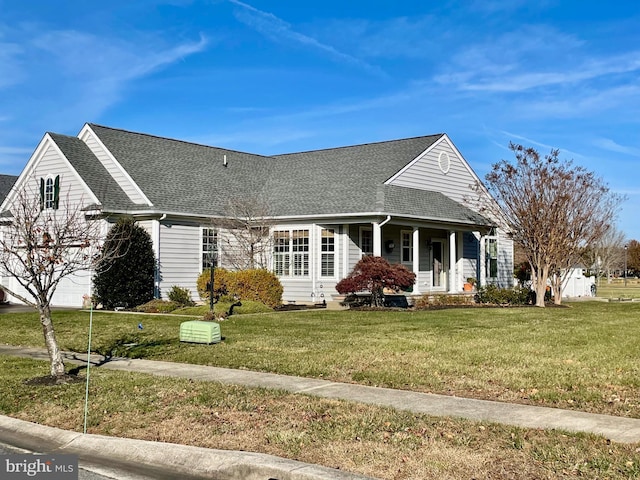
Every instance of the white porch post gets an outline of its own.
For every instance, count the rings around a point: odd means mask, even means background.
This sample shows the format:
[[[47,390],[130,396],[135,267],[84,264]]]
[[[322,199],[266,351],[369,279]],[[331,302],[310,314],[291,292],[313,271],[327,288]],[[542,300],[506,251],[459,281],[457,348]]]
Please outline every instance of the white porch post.
[[[457,256],[456,247],[457,247],[456,236],[456,231],[450,231],[449,234],[449,292],[455,292],[459,291],[458,287],[457,274],[457,264],[456,260]]]
[[[382,242],[381,227],[378,222],[372,222],[373,230],[373,256],[382,256]]]
[[[342,229],[342,236],[343,240],[342,245],[342,270],[338,276],[340,279],[346,277],[349,272],[349,224],[343,224]]]
[[[419,285],[419,266],[420,252],[419,231],[417,227],[414,227],[413,232],[413,237],[412,241],[413,245],[413,257],[412,262],[413,268],[413,272],[415,275],[415,280],[413,290],[413,294],[418,295],[420,294]]]
[[[486,253],[485,236],[480,234],[480,246],[479,263],[480,261],[479,269],[479,273],[478,286],[486,286]]]

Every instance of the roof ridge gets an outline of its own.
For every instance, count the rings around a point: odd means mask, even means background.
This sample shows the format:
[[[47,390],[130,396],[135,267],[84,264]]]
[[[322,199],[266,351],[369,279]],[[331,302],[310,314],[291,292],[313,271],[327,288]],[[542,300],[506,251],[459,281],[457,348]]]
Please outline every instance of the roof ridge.
[[[194,142],[152,134],[143,132],[139,132],[118,128],[88,122],[87,124],[91,127],[96,127],[113,131],[118,132],[142,136],[151,138],[179,143],[189,145],[212,149],[222,150],[227,152],[260,157],[265,158],[273,158],[273,155],[265,155],[232,149],[220,147]]]
[[[359,144],[338,146],[339,147],[334,147],[315,149],[297,152],[293,152],[273,155],[275,157],[280,157],[292,155],[306,154],[311,153],[329,151],[352,148],[356,148],[386,144],[390,143],[410,141],[419,139],[437,137],[441,137],[447,133],[441,133],[426,135],[403,138],[399,138],[388,140],[368,142]]]

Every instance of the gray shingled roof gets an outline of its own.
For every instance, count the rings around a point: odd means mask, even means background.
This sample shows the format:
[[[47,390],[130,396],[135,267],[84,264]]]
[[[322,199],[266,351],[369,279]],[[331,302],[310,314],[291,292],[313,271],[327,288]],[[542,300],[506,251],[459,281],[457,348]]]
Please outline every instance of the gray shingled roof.
[[[18,178],[18,176],[0,174],[0,204],[2,203],[8,194]]]
[[[133,203],[119,185],[107,171],[83,141],[75,137],[57,134],[49,132],[50,136],[85,182],[90,189],[100,200],[104,210],[133,210],[140,207]]]
[[[121,130],[90,124],[91,128],[150,200],[157,212],[180,213],[208,216],[225,214],[229,199],[236,197],[258,197],[269,205],[270,214],[278,217],[365,214],[391,214],[445,222],[475,225],[490,225],[488,221],[471,210],[440,193],[383,185],[386,181],[441,138],[442,134],[354,146],[272,156],[268,157]],[[93,165],[97,160],[79,139],[76,143],[72,137],[55,135],[54,139],[67,155],[72,155],[72,162],[96,194],[102,198],[106,209],[110,207],[131,208],[131,203],[100,166]],[[227,167],[222,163],[226,155]]]

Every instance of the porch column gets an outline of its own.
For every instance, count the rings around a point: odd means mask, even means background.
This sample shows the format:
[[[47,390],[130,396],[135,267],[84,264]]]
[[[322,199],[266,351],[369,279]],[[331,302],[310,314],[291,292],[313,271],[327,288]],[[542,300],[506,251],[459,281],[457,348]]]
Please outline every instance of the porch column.
[[[413,294],[417,295],[420,294],[419,285],[419,264],[420,254],[419,229],[416,227],[414,227],[413,232],[412,247],[413,245],[413,257],[412,261],[413,269],[413,273],[416,275],[413,290]]]
[[[480,234],[479,248],[480,252],[479,253],[479,260],[480,264],[479,267],[479,271],[478,286],[486,286],[486,253],[485,236]]]
[[[372,222],[373,230],[373,256],[382,256],[382,242],[381,227],[378,222]]]
[[[457,254],[456,249],[457,245],[456,238],[456,231],[450,231],[449,234],[449,286],[449,292],[455,292],[459,291],[458,287],[457,274],[457,266],[456,262]]]
[[[342,255],[342,269],[339,273],[338,278],[343,278],[347,276],[349,272],[349,239],[350,241],[349,232],[349,224],[343,224],[342,229],[342,240],[343,238],[342,246],[340,254]]]

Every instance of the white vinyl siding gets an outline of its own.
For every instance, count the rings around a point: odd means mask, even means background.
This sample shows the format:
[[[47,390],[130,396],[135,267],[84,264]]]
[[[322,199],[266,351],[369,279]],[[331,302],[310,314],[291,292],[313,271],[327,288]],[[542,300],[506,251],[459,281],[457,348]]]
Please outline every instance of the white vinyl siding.
[[[133,203],[140,204],[149,204],[149,202],[141,192],[131,178],[127,175],[122,167],[102,145],[90,128],[86,128],[79,137],[89,148],[100,161],[107,171],[119,185]]]
[[[200,225],[194,224],[162,223],[160,227],[160,241],[161,251],[159,263],[160,291],[163,299],[167,294],[174,285],[191,290],[192,298],[197,298],[197,278],[201,270],[201,242]]]
[[[388,183],[390,185],[407,187],[416,189],[440,192],[452,199],[466,205],[468,198],[473,192],[471,188],[479,179],[444,136],[438,141],[421,157],[404,171],[397,176],[392,178]],[[445,173],[440,168],[440,153],[449,155],[449,170]]]

